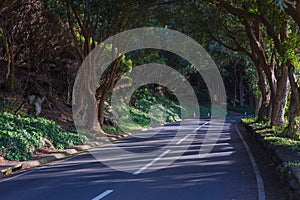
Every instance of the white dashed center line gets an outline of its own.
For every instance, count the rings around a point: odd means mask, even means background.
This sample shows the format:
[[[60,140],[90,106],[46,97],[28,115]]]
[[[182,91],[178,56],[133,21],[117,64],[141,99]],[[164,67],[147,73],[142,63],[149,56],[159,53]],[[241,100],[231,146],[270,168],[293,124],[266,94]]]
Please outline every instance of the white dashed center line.
[[[195,133],[199,130],[204,126],[208,124],[210,122],[206,122],[200,126],[192,131],[192,133]],[[176,143],[177,146],[179,144],[188,138],[188,137],[192,135],[190,134],[187,135]]]
[[[141,168],[135,172],[134,171],[133,175],[137,175],[139,174],[151,166],[158,161],[164,156],[172,150],[167,150],[161,154],[156,158]]]
[[[148,168],[154,164],[167,154],[172,150],[166,150],[153,160],[142,167],[133,173],[133,175],[137,175],[141,173]],[[192,131],[192,133],[196,133],[199,130],[204,126],[210,122],[206,122],[199,127]],[[189,134],[187,135],[176,143],[176,145],[180,144],[181,143],[188,138],[191,134]]]
[[[91,200],[98,200],[102,199],[114,191],[112,190],[106,190],[106,191],[102,193]]]

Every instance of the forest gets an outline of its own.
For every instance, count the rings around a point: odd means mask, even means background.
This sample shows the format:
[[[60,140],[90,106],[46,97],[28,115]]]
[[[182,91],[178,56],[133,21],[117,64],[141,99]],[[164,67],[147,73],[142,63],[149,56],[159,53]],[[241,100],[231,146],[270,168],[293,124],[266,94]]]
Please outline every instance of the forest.
[[[181,118],[179,101],[168,88],[155,84],[149,84],[139,88],[134,92],[130,100],[130,109],[125,118],[132,118],[135,123],[118,124],[112,113],[126,108],[122,104],[115,108],[110,107],[111,95],[118,81],[123,79],[125,86],[133,82],[125,73],[145,63],[157,63],[169,66],[180,73],[191,85],[197,97],[198,105],[191,105],[191,111],[194,106],[200,106],[200,117],[209,117],[212,102],[204,80],[189,62],[170,52],[154,49],[141,49],[120,56],[111,64],[98,81],[93,95],[87,96],[95,104],[88,104],[86,109],[94,110],[96,114],[87,116],[82,125],[83,129],[90,130],[91,134],[86,136],[76,134],[72,112],[74,101],[73,89],[77,73],[85,58],[99,45],[109,37],[127,30],[144,27],[160,27],[178,31],[194,39],[206,50],[214,61],[223,79],[227,97],[227,115],[236,114],[253,115],[252,120],[264,127],[273,128],[279,136],[297,143],[300,139],[300,48],[300,0],[251,0],[247,1],[229,0],[57,0],[0,0],[0,155],[10,160],[29,160],[35,150],[46,145],[54,145],[57,149],[83,143],[96,137],[93,131],[108,136],[116,135],[121,131],[118,125],[130,130],[152,125],[175,121]],[[28,103],[29,96],[40,99],[41,112],[36,111],[35,102]],[[148,112],[154,105],[156,112]]]

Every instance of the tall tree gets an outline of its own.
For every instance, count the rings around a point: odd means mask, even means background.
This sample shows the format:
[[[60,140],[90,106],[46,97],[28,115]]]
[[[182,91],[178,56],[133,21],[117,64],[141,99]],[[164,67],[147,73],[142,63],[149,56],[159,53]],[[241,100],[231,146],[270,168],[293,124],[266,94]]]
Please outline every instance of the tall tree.
[[[223,8],[232,15],[233,15],[241,19],[247,31],[250,42],[253,41],[251,46],[252,50],[255,50],[260,62],[263,66],[263,70],[271,90],[271,101],[272,105],[271,120],[271,125],[284,125],[285,121],[284,117],[288,91],[287,86],[288,81],[287,70],[287,63],[279,62],[278,57],[284,55],[281,44],[285,42],[285,38],[283,34],[287,27],[282,24],[278,25],[282,16],[278,9],[270,7],[271,3],[266,1],[250,1],[244,4],[237,2],[232,3],[225,1],[210,0],[210,2],[219,7]],[[265,30],[265,32],[271,40],[274,47],[275,52],[272,51],[268,54],[265,47],[266,43],[264,40],[263,34],[260,34],[261,30]],[[264,12],[268,7],[271,12]],[[272,49],[272,45],[267,47]]]

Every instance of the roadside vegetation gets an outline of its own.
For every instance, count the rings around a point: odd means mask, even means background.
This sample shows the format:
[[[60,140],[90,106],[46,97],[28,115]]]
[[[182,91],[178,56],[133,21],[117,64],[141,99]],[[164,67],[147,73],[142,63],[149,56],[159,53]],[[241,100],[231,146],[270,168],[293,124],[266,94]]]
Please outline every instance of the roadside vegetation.
[[[300,153],[300,136],[297,137],[292,139],[287,137],[286,136],[287,127],[285,127],[271,126],[269,122],[259,122],[257,121],[257,117],[248,117],[250,118],[246,118],[242,119],[242,123],[246,124],[251,127],[257,133],[264,137],[264,140],[268,141],[273,145],[285,146],[288,147],[293,150]]]
[[[81,144],[88,141],[87,136],[79,135],[75,132],[63,130],[56,122],[40,117],[29,116],[23,117],[19,115],[14,115],[3,111],[0,115],[0,156],[1,156],[9,160],[27,160],[32,158],[34,152],[38,149],[45,146],[52,146],[57,149],[63,149],[74,145]]]
[[[2,129],[0,133],[1,138],[1,155],[9,159],[29,159],[33,152],[42,146],[41,137],[47,139],[57,148],[63,148],[88,140],[74,133],[74,126],[72,115],[73,88],[77,73],[86,56],[102,42],[113,35],[139,27],[163,27],[182,32],[198,42],[212,57],[222,76],[227,94],[228,113],[253,114],[257,116],[253,121],[252,125],[257,127],[263,134],[270,134],[269,139],[277,143],[293,143],[300,138],[300,88],[299,79],[300,65],[299,56],[300,36],[299,1],[271,0],[244,1],[214,0],[193,1],[165,0],[152,1],[146,0],[121,1],[117,0],[102,1],[56,0],[3,0],[0,7],[0,109]],[[155,63],[170,66],[189,82],[197,96],[202,117],[209,117],[211,113],[211,102],[219,99],[216,95],[211,100],[207,85],[193,64],[170,52],[156,49],[140,49],[119,56],[105,71],[100,77],[82,79],[78,86],[82,88],[93,85],[90,89],[94,92],[83,95],[75,102],[82,102],[86,99],[93,103],[78,106],[78,114],[88,110],[96,113],[82,117],[82,127],[90,132],[100,130],[101,134],[122,132],[121,127],[130,130],[162,123],[175,121],[181,118],[180,107],[176,98],[167,89],[151,85],[137,90],[130,101],[130,109],[121,103],[113,108],[122,113],[120,127],[110,125],[105,123],[104,110],[106,103],[111,101],[111,95],[118,82],[123,79],[124,83],[121,87],[126,87],[134,82],[125,74],[145,63]],[[30,106],[22,106],[34,92],[45,97],[40,117],[30,117],[35,113]],[[112,44],[104,47],[119,55],[119,49]],[[187,112],[193,118],[195,105],[191,105]],[[147,76],[147,72],[141,70],[141,78]],[[11,145],[16,143],[20,140],[20,147]],[[67,143],[61,142],[62,138],[67,139]],[[167,77],[159,77],[163,82]],[[93,74],[92,70],[86,74]],[[37,123],[44,128],[37,127]],[[169,38],[171,45],[173,40]],[[41,133],[45,129],[47,133]]]
[[[60,124],[52,120],[27,114],[24,112],[18,115],[13,114],[9,112],[14,110],[20,105],[15,103],[15,99],[5,99],[0,102],[0,155],[6,159],[11,160],[26,160],[31,159],[35,152],[41,148],[46,148],[64,149],[75,145],[82,144],[88,141],[95,139],[95,135],[78,135],[74,126],[68,130],[63,129]],[[145,127],[158,124],[175,121],[180,119],[180,106],[175,102],[162,97],[157,94],[152,93],[146,88],[135,93],[132,100],[135,106],[130,107],[129,113],[126,109],[126,105],[122,104],[118,107],[114,108],[119,112],[125,114],[121,123],[117,126],[104,125],[103,128],[107,133],[121,133],[125,130],[134,130]],[[132,119],[132,121],[128,121],[128,119]]]

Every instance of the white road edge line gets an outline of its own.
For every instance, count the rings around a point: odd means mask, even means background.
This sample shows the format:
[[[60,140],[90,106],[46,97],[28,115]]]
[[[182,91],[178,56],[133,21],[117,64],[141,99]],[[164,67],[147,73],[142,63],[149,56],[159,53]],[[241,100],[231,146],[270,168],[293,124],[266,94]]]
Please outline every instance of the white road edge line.
[[[106,191],[102,193],[91,200],[98,200],[102,199],[114,191],[112,190],[106,190]]]
[[[39,170],[44,169],[53,165],[62,163],[63,162],[67,161],[71,159],[87,153],[89,152],[84,152],[82,153],[81,153],[77,155],[71,156],[67,158],[60,160],[55,161],[48,163],[44,164],[46,165],[39,166],[36,168],[26,172],[21,172],[20,174],[12,176],[13,177],[2,179],[4,180],[0,180],[0,184],[4,182],[5,182],[15,179],[19,177],[21,177],[25,175],[30,174],[34,172],[37,172]]]
[[[250,159],[251,163],[252,166],[255,174],[258,188],[258,200],[264,200],[266,199],[265,194],[264,186],[262,177],[261,176],[260,171],[256,162],[252,154],[248,145],[244,139],[238,128],[237,124],[236,123],[235,127],[238,134],[241,139],[246,150]]]
[[[6,182],[13,179],[20,177],[24,175],[29,174],[37,170],[38,169],[34,169],[34,170],[26,172],[13,176],[12,177],[1,180],[0,179],[0,183]]]
[[[138,170],[133,173],[133,175],[137,175],[139,174],[151,166],[158,161],[164,156],[172,150],[167,150],[161,154],[153,160]]]

